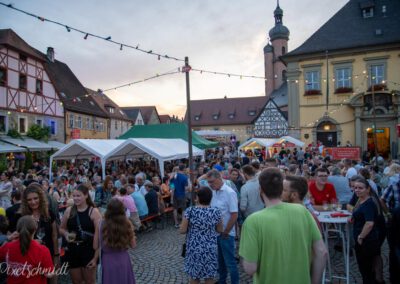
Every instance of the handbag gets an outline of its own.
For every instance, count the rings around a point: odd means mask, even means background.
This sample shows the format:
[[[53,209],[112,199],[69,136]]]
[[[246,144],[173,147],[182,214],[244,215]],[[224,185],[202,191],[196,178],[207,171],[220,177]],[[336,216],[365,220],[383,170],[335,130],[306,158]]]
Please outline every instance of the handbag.
[[[102,282],[102,242],[101,233],[102,235],[101,229],[102,221],[100,221],[99,224],[99,265],[97,267],[96,277],[97,279],[96,283],[99,284],[103,283]]]
[[[186,256],[186,251],[187,247],[186,245],[188,237],[190,230],[190,223],[191,215],[193,207],[191,207],[190,210],[189,215],[188,228],[187,233],[185,238],[185,242],[182,245],[182,247],[181,256],[184,257]]]

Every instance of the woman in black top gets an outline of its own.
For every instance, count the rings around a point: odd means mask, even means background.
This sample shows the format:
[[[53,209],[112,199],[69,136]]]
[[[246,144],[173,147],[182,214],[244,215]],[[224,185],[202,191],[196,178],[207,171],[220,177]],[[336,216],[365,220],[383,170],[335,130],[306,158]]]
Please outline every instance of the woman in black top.
[[[49,208],[48,201],[40,184],[36,183],[31,183],[25,190],[23,194],[20,210],[20,216],[31,215],[37,223],[37,229],[35,233],[34,238],[38,240],[48,248],[53,259],[54,264],[56,267],[59,263],[58,234],[56,222],[56,217]],[[57,278],[53,278],[49,281],[56,283]]]
[[[353,223],[353,236],[355,240],[355,248],[357,261],[361,275],[362,275],[363,283],[376,283],[376,278],[374,268],[374,262],[377,256],[381,255],[380,248],[381,248],[380,235],[378,225],[378,218],[379,216],[378,209],[371,195],[371,189],[368,182],[364,178],[360,177],[352,181],[353,183],[353,188],[358,200],[354,208],[352,217]]]
[[[77,284],[79,283],[94,284],[96,280],[97,255],[93,246],[93,239],[95,231],[102,217],[100,213],[94,205],[89,195],[89,188],[85,185],[81,184],[71,193],[75,204],[71,207],[67,208],[61,223],[60,233],[66,238],[68,245],[66,252],[66,258],[69,265],[72,282]]]

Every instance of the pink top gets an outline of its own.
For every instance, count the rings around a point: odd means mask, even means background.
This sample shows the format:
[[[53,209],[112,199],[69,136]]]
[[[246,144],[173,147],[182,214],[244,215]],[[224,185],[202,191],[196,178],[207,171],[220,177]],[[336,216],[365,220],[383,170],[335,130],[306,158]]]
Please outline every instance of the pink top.
[[[134,201],[132,197],[128,195],[123,195],[125,196],[116,196],[115,198],[119,199],[124,205],[125,208],[131,212],[137,212],[137,208]]]

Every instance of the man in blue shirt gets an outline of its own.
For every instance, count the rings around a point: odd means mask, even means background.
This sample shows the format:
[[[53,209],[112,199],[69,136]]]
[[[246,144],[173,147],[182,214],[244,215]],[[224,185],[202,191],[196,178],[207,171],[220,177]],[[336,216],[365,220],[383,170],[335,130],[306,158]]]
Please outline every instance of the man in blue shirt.
[[[171,198],[173,202],[174,211],[173,212],[174,220],[176,229],[177,228],[179,228],[178,215],[178,209],[182,209],[182,214],[186,207],[186,190],[188,190],[188,179],[184,172],[185,170],[185,165],[180,163],[179,167],[179,171],[174,175],[170,181],[170,183],[173,183],[173,189],[171,192]]]

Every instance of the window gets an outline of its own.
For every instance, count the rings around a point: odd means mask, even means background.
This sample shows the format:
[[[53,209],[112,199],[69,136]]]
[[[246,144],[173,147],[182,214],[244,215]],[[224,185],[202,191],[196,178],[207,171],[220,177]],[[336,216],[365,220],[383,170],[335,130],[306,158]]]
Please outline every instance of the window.
[[[214,120],[218,120],[219,116],[218,114],[214,114],[213,117]]]
[[[256,115],[256,111],[254,110],[249,110],[248,113],[249,116],[255,116]]]
[[[113,107],[109,107],[108,109],[111,114],[114,114],[115,109]]]
[[[282,54],[283,56],[286,52],[286,49],[283,45],[282,47]]]
[[[367,8],[366,8],[362,10],[363,16],[363,18],[369,18],[374,16],[374,9],[373,7],[369,7]]]
[[[99,122],[99,131],[104,132],[104,122]]]
[[[95,130],[98,131],[100,130],[99,126],[99,122],[97,121],[94,122]]]
[[[6,132],[7,128],[7,116],[5,115],[0,115],[0,134],[2,131],[2,133]]]
[[[69,126],[70,128],[74,128],[74,115],[72,114],[70,114],[69,119]]]
[[[305,80],[306,78],[305,85],[305,90],[320,90],[320,75],[319,71],[313,70],[315,71],[307,71],[305,74]]]
[[[235,115],[236,114],[231,113],[233,114],[229,114],[229,116],[227,116],[231,119],[234,119]]]
[[[351,68],[345,67],[341,67],[343,68],[337,68],[335,71],[335,79],[336,89],[341,88],[350,88],[352,87],[351,76]]]
[[[91,122],[90,118],[87,117],[86,120],[86,129],[90,130],[91,128]]]
[[[78,116],[77,119],[77,128],[82,129],[82,120],[81,116]]]
[[[56,121],[52,120],[51,120],[49,124],[50,130],[51,135],[56,135],[57,133],[57,126]]]
[[[43,120],[41,119],[36,119],[36,123],[35,121],[36,125],[42,126],[43,124]]]
[[[197,121],[201,120],[200,119],[200,116],[198,115],[197,115],[193,118]]]
[[[115,124],[115,130],[118,130],[118,121],[116,119]]]
[[[18,122],[18,129],[19,133],[23,134],[27,132],[27,118],[25,117],[19,117]]]
[[[0,67],[0,86],[7,86],[7,69],[3,68],[5,67]]]
[[[143,120],[141,119],[137,119],[137,125],[143,125]]]
[[[27,76],[23,74],[20,74],[19,77],[19,88],[23,90],[26,90],[27,88]]]
[[[36,79],[36,94],[42,94],[43,92],[43,81],[38,79]]]
[[[385,79],[385,71],[384,73],[385,68],[384,64],[373,64],[369,66],[370,78],[370,85],[375,85],[384,83]]]
[[[19,57],[21,61],[27,62],[27,56],[20,54],[20,56]]]

